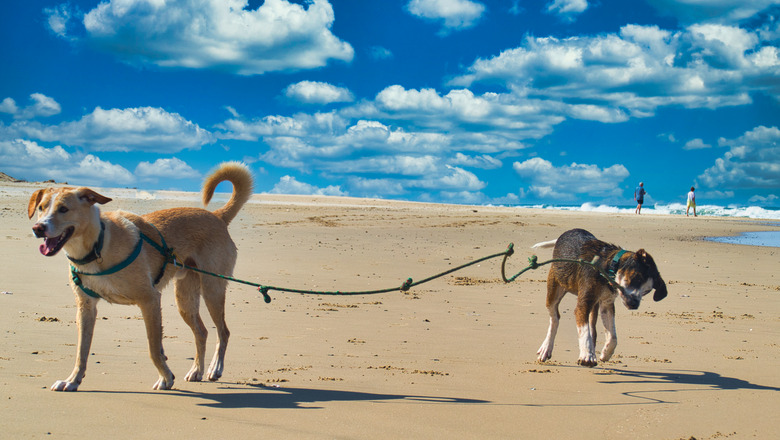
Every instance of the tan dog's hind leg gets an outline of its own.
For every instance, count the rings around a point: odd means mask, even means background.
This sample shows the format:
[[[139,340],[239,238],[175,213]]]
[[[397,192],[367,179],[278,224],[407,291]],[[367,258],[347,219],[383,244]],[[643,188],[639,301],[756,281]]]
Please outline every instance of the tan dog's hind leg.
[[[194,335],[196,348],[196,353],[193,364],[191,368],[184,379],[189,382],[198,382],[202,380],[205,367],[205,354],[208,331],[201,318],[199,313],[200,297],[200,275],[190,271],[183,278],[175,280],[175,292],[176,302],[181,316],[191,329]]]
[[[218,341],[215,352],[207,373],[208,380],[215,381],[223,375],[225,355],[230,334],[225,321],[225,297],[227,286],[227,281],[223,279],[211,277],[201,277],[203,297],[212,319],[217,329]]]
[[[174,381],[174,376],[167,365],[162,346],[162,322],[160,296],[160,292],[153,288],[152,291],[143,295],[149,300],[139,304],[147,331],[147,336],[151,360],[157,369],[159,374],[159,378],[152,388],[155,390],[168,390],[172,388]]]
[[[52,391],[76,391],[84,378],[92,342],[97,314],[97,305],[98,299],[89,297],[80,292],[76,292],[77,300],[77,318],[78,332],[77,355],[76,363],[73,371],[67,379],[56,381],[51,388]]]

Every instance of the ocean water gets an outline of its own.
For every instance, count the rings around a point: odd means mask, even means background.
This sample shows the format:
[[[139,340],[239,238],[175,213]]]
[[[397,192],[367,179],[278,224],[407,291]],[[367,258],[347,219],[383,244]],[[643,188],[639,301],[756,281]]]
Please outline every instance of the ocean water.
[[[759,222],[765,225],[771,225],[780,228],[780,223],[772,220],[780,220],[780,208],[766,208],[754,206],[742,207],[726,207],[715,205],[702,205],[697,207],[697,215],[703,216],[747,218],[758,220],[766,220],[770,222]],[[774,231],[746,232],[738,236],[724,237],[706,237],[707,240],[718,242],[741,245],[780,247],[780,230]],[[565,206],[543,205],[527,206],[535,208],[588,212],[596,212],[630,214],[635,213],[635,206],[629,207],[621,207],[586,203],[580,206]],[[643,206],[642,214],[673,215],[685,215],[686,205],[677,203],[666,205]]]
[[[780,208],[774,207],[769,208],[754,206],[735,206],[701,205],[697,207],[697,215],[702,216],[727,217],[737,217],[755,219],[776,220],[780,220]],[[635,206],[623,207],[608,205],[599,205],[590,203],[586,203],[579,206],[551,205],[540,205],[524,206],[535,208],[589,212],[597,212],[631,214],[635,212]],[[642,214],[674,215],[685,215],[686,205],[678,203],[663,205],[657,204],[652,206],[646,205],[642,207]],[[694,215],[691,209],[690,216]]]
[[[724,243],[743,245],[774,247],[780,247],[780,231],[762,231],[758,232],[749,232],[743,233],[738,236],[728,237],[708,237],[707,240]]]

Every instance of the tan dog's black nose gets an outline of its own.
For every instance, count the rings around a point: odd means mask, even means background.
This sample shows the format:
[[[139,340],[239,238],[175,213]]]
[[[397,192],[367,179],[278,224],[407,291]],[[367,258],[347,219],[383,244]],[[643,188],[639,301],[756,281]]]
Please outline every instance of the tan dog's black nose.
[[[44,238],[45,236],[46,231],[46,227],[44,224],[36,223],[33,227],[32,229],[36,238]]]

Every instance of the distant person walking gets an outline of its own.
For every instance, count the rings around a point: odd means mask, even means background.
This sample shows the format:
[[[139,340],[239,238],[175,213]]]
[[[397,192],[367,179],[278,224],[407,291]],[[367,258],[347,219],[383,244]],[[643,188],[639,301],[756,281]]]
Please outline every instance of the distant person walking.
[[[638,187],[635,189],[634,198],[638,204],[635,211],[636,214],[640,214],[644,198],[644,196],[646,192],[643,187],[643,182],[640,182]]]
[[[687,196],[687,201],[686,216],[689,216],[689,211],[692,207],[695,218],[697,215],[696,210],[695,191],[695,187],[692,186]]]

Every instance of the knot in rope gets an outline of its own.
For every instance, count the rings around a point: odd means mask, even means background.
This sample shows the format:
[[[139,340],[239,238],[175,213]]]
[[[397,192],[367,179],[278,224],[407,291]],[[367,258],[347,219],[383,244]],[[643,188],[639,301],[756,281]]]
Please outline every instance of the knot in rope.
[[[269,287],[267,286],[261,286],[258,289],[261,294],[262,294],[265,303],[269,303],[271,302],[271,298],[269,294],[268,295]]]
[[[532,255],[532,256],[528,258],[529,264],[529,268],[533,269],[534,270],[538,268],[539,267],[537,255]]]

